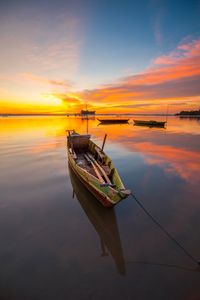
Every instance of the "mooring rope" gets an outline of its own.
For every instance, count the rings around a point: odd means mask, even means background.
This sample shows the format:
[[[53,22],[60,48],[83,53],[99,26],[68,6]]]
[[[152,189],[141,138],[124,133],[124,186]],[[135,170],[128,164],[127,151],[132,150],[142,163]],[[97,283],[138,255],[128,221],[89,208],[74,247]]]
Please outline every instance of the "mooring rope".
[[[153,217],[150,212],[148,212],[146,208],[143,205],[136,197],[132,192],[131,194],[130,194],[137,203],[142,209],[151,219],[169,238],[178,246],[179,246],[182,250],[191,260],[199,265],[200,265],[200,261],[199,261],[182,246],[168,231]]]

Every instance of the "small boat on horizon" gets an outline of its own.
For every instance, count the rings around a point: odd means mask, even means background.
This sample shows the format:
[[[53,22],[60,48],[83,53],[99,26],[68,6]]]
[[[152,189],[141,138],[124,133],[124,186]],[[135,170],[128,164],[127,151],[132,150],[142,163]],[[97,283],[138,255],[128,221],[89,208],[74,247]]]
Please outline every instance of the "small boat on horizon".
[[[116,168],[111,160],[103,151],[106,135],[103,143],[102,149],[95,144],[90,138],[90,135],[82,135],[77,133],[73,130],[74,131],[68,131],[67,144],[68,157],[69,163],[74,172],[79,179],[85,186],[96,198],[103,206],[107,207],[111,207],[115,205],[122,200],[126,198],[130,195],[131,191],[126,189],[125,188],[120,177]]]
[[[132,120],[134,121],[134,125],[144,126],[153,127],[164,127],[166,123],[166,121],[162,121],[148,120]]]
[[[108,119],[102,118],[104,119],[96,119],[102,124],[121,124],[128,123],[129,119],[125,118],[106,118]]]

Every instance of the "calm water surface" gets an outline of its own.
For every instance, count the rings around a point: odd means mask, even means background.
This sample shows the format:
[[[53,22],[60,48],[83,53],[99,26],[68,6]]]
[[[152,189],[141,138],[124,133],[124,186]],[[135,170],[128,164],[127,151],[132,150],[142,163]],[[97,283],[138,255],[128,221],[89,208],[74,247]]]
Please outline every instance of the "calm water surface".
[[[200,299],[200,268],[171,240],[158,228],[131,197],[121,202],[112,210],[102,208],[80,183],[69,168],[66,151],[66,129],[75,129],[85,134],[87,126],[86,121],[77,118],[43,117],[0,118],[0,299],[74,299],[171,299]],[[109,134],[105,150],[112,158],[127,188],[131,189],[150,212],[195,258],[200,260],[200,121],[170,117],[166,129],[141,127],[126,124],[122,125],[98,125],[98,120],[89,120],[89,131],[97,144],[101,145],[105,133]]]

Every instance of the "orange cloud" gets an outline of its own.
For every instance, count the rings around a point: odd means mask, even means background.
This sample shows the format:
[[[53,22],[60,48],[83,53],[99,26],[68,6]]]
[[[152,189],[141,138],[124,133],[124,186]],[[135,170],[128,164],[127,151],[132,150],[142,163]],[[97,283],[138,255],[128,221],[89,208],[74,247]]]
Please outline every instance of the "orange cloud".
[[[83,98],[87,98],[94,103],[100,102],[106,104],[114,103],[118,106],[127,106],[127,110],[129,112],[128,106],[135,104],[135,101],[145,101],[153,104],[159,98],[159,106],[161,104],[160,100],[174,100],[178,105],[179,101],[183,103],[183,99],[187,99],[191,102],[191,97],[200,97],[200,38],[191,42],[178,45],[176,49],[167,55],[161,56],[155,59],[152,66],[141,73],[137,75],[134,75],[123,78],[114,84],[100,87],[100,88],[88,91],[84,91],[79,95]]]
[[[63,93],[52,94],[56,97],[61,100],[62,100],[63,107],[65,107],[65,112],[70,113],[68,112],[72,113],[72,112],[76,113],[81,111],[81,109],[85,108],[85,102],[82,101],[77,95],[69,93],[67,94]]]
[[[161,56],[154,60],[154,66],[150,68],[145,72],[143,74],[134,76],[129,79],[127,83],[131,82],[133,84],[143,83],[148,84],[155,84],[168,81],[173,81],[179,79],[200,75],[200,39],[199,39],[187,44],[180,44],[175,51],[172,52],[167,55]]]

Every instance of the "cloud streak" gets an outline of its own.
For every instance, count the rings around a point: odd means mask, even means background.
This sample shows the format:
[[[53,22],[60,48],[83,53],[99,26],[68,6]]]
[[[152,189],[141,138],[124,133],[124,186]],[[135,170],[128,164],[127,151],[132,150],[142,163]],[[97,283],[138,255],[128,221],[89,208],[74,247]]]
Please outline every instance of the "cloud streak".
[[[59,86],[67,88],[71,88],[72,87],[72,83],[69,81],[63,81],[50,79],[43,77],[35,75],[31,73],[23,73],[19,76],[25,80],[38,84],[47,84],[55,86]]]
[[[107,85],[90,91],[83,91],[80,95],[83,99],[88,98],[91,102],[98,103],[96,102],[118,104],[133,105],[135,101],[148,101],[152,102],[159,99],[162,100],[173,99],[178,103],[179,99],[182,104],[183,100],[187,99],[190,101],[191,97],[200,97],[200,38],[190,42],[179,44],[176,49],[167,55],[160,56],[154,59],[152,66],[147,69],[143,72],[139,74],[126,77],[111,85]]]

